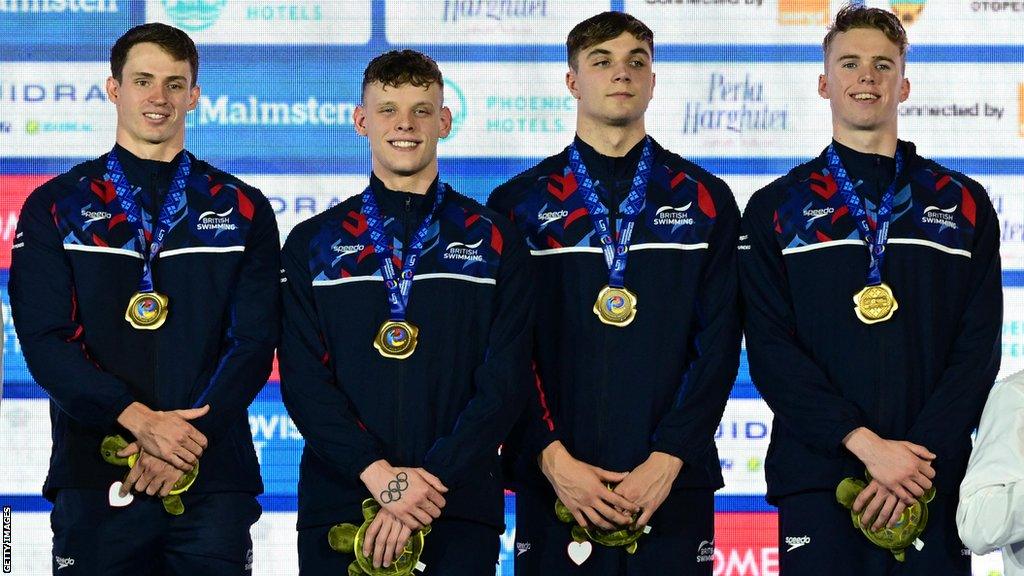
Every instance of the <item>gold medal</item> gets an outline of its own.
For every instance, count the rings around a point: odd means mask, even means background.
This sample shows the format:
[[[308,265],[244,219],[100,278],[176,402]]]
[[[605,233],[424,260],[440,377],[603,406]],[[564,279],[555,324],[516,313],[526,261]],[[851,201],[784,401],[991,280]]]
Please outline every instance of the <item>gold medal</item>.
[[[858,292],[853,298],[856,316],[865,324],[872,324],[889,320],[898,308],[898,304],[890,287],[883,283],[875,286],[867,286]]]
[[[398,359],[404,359],[408,357],[414,352],[417,345],[418,333],[418,328],[406,321],[388,320],[382,324],[374,340],[373,346],[383,357]]]
[[[132,296],[125,313],[125,318],[134,328],[142,330],[156,330],[164,324],[168,313],[168,298],[156,292],[138,292]]]
[[[606,285],[598,294],[593,310],[601,322],[612,326],[624,327],[631,323],[635,317],[637,308],[637,296],[625,288],[613,288]]]

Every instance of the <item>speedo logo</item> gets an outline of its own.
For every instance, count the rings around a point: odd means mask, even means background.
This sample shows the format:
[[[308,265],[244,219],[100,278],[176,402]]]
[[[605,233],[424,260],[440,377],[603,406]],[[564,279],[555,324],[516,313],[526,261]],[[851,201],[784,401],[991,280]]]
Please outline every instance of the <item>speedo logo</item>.
[[[803,216],[808,219],[808,223],[820,218],[833,214],[835,212],[835,208],[831,207],[824,207],[826,208],[814,209],[805,209],[803,212]]]
[[[70,566],[74,566],[75,560],[70,557],[66,558],[58,556],[54,556],[58,568],[56,569],[61,570]]]
[[[959,206],[955,204],[948,208],[943,208],[936,206],[928,206],[924,209],[921,222],[927,224],[934,224],[942,227],[949,228],[954,230],[958,228],[957,222],[955,220],[955,213]]]
[[[482,261],[483,257],[478,250],[483,241],[482,239],[472,244],[467,244],[460,242],[453,242],[448,245],[442,258],[446,259],[470,261]]]
[[[339,253],[340,256],[344,256],[361,253],[366,247],[364,244],[343,245],[335,243],[331,246],[332,251]]]
[[[541,229],[552,223],[568,216],[569,212],[566,210],[561,210],[544,212],[543,210],[537,214],[538,219],[541,223],[540,228]]]
[[[669,205],[661,207],[657,209],[653,224],[657,226],[666,225],[676,226],[677,225],[692,225],[695,221],[688,215],[688,211],[692,206],[692,201],[683,206],[675,207]]]
[[[96,221],[112,218],[112,214],[108,212],[104,211],[93,211],[83,208],[81,211],[81,216],[86,218],[85,225]]]
[[[233,212],[233,208],[230,208],[225,211],[220,213],[213,211],[209,211],[202,213],[199,217],[196,229],[200,231],[209,230],[237,230],[238,226],[230,222],[229,215]]]
[[[801,536],[799,537],[791,536],[785,538],[785,542],[789,547],[785,552],[790,552],[811,542],[810,536]]]

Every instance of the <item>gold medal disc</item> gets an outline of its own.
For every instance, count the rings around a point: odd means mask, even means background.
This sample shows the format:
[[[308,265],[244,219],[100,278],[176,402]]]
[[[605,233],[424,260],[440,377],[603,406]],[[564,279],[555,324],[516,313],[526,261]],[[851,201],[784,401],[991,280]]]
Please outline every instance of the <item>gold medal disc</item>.
[[[637,296],[625,288],[613,288],[606,285],[598,294],[593,310],[601,322],[612,326],[624,327],[631,323],[635,317],[637,308]]]
[[[853,298],[856,316],[866,324],[872,324],[882,322],[890,319],[898,308],[898,304],[890,287],[883,283],[875,286],[867,286],[858,292]]]
[[[125,320],[131,324],[134,328],[142,330],[156,330],[163,325],[167,317],[169,301],[167,297],[156,292],[138,292],[132,296],[125,313]]]
[[[410,356],[416,349],[418,337],[418,328],[406,321],[388,320],[382,324],[374,340],[373,346],[382,356],[397,359],[404,359]]]

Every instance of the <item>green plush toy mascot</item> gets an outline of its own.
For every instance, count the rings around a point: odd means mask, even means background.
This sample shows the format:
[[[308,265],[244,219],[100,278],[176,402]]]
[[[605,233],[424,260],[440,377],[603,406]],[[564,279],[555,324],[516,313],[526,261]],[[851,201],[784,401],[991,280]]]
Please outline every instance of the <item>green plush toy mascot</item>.
[[[363,501],[362,505],[363,523],[358,527],[352,524],[337,524],[330,529],[328,536],[330,547],[337,552],[355,555],[355,559],[348,567],[348,576],[410,576],[414,570],[422,571],[426,566],[419,562],[424,546],[424,537],[431,530],[429,525],[412,533],[401,555],[387,567],[374,568],[372,558],[365,556],[362,551],[365,534],[380,509],[380,505],[374,499],[370,498]]]
[[[623,527],[613,530],[606,530],[594,527],[583,527],[578,524],[569,510],[560,500],[556,500],[555,507],[555,513],[560,521],[573,525],[571,533],[574,541],[580,543],[588,540],[609,547],[624,547],[627,553],[634,554],[638,546],[638,541],[642,535],[650,532],[650,527],[646,526],[642,528]],[[614,486],[606,485],[609,490],[613,490]],[[636,521],[636,514],[632,519]]]
[[[884,526],[876,532],[861,524],[861,514],[853,512],[852,507],[857,497],[871,479],[870,475],[865,473],[868,482],[853,478],[845,478],[836,488],[836,497],[839,503],[851,511],[851,517],[855,527],[861,531],[872,543],[884,549],[890,550],[898,561],[904,562],[906,549],[912,545],[919,550],[925,545],[919,538],[927,525],[928,517],[928,503],[935,497],[935,489],[931,488],[914,504],[903,511],[894,527]]]
[[[191,471],[185,473],[173,486],[168,495],[162,499],[163,506],[168,513],[174,515],[180,515],[185,511],[180,495],[190,488],[198,475],[199,465],[198,460]],[[101,455],[106,462],[115,465],[133,468],[139,457],[139,452],[124,458],[116,456],[118,452],[128,446],[128,442],[120,435],[105,436],[101,444]]]

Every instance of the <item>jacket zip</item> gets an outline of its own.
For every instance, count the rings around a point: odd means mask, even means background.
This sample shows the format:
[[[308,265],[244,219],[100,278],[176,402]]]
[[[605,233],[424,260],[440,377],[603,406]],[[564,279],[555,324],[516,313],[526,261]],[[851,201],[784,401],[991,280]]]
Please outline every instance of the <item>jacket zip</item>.
[[[409,445],[403,441],[400,435],[403,409],[403,401],[406,372],[406,366],[404,361],[399,361],[398,374],[396,386],[395,435],[396,446],[399,447],[396,451],[401,463],[407,465],[413,465],[414,463],[411,457],[411,451]],[[403,262],[403,271],[408,249],[409,233],[409,222],[411,211],[411,196],[406,196],[402,220],[403,250],[402,258]]]
[[[609,364],[611,356],[608,352],[609,344],[608,345],[609,330],[601,330],[601,349],[603,361],[603,370],[598,395],[598,411],[596,415],[597,429],[596,439],[597,443],[595,447],[598,453],[603,450],[603,417],[606,413],[607,397],[607,392],[609,384]],[[620,182],[609,176],[607,184],[615,184],[606,186],[608,193],[608,214],[610,231],[616,244],[618,240],[618,226],[619,206],[618,199],[620,195]]]
[[[151,184],[153,202],[151,208],[151,236],[155,234],[158,223],[160,211],[162,206],[158,174],[155,172],[151,172]],[[163,408],[160,400],[159,369],[159,338],[157,333],[152,333],[153,349],[153,388],[154,408],[159,409]],[[150,272],[154,281],[154,290],[156,290],[155,281],[155,268],[156,262],[153,258],[150,263]]]

